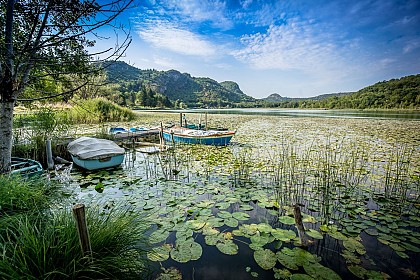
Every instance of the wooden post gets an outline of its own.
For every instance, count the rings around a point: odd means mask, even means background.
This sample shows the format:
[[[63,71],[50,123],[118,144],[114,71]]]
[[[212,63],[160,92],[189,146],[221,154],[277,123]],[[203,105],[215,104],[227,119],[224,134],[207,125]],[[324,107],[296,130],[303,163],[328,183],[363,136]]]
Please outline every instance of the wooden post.
[[[205,114],[205,129],[207,132],[208,128],[207,117],[207,111]]]
[[[296,227],[297,227],[299,236],[301,241],[301,245],[304,247],[307,247],[309,243],[308,240],[307,235],[306,235],[302,220],[302,216],[301,213],[300,208],[297,204],[293,206],[293,209]]]
[[[73,208],[73,214],[76,221],[80,244],[83,256],[92,256],[92,251],[90,241],[89,234],[86,221],[85,210],[85,205],[83,204],[76,204]]]
[[[163,124],[161,121],[160,126],[160,130],[159,135],[160,141],[160,145],[162,148],[165,144],[165,143],[163,135]]]
[[[183,115],[184,114],[180,113],[180,127],[184,126],[183,125]]]
[[[47,163],[48,169],[51,170],[54,168],[54,161],[52,156],[52,152],[51,141],[52,140],[48,139],[46,141],[46,147]]]

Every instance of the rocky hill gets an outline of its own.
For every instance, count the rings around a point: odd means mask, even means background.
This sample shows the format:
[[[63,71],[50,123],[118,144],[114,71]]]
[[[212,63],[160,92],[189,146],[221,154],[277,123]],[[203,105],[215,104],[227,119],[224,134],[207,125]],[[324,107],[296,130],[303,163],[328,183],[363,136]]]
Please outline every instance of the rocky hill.
[[[203,77],[193,77],[187,73],[182,73],[176,70],[160,71],[154,69],[142,70],[135,67],[131,66],[124,62],[114,62],[105,68],[106,74],[109,82],[121,84],[137,84],[136,88],[130,87],[131,90],[139,90],[143,86],[150,88],[155,92],[163,95],[169,98],[173,102],[180,101],[186,104],[190,107],[208,107],[206,106],[216,107],[233,105],[237,103],[255,101],[255,99],[243,93],[238,84],[232,81],[227,81],[219,83],[211,78]]]

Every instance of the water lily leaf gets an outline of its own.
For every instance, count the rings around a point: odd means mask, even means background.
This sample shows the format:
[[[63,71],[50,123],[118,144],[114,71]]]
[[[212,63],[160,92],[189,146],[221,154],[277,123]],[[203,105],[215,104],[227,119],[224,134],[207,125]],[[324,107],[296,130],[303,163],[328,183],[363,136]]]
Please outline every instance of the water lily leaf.
[[[353,238],[349,238],[343,241],[343,246],[348,250],[351,252],[356,252],[362,255],[366,253],[366,250],[362,243]]]
[[[100,182],[95,185],[95,190],[100,193],[102,193],[104,190],[104,183]]]
[[[166,269],[163,266],[162,268],[163,272],[159,274],[156,280],[182,280],[182,276],[181,272],[177,269],[173,267]]]
[[[347,239],[349,237],[347,237],[340,232],[336,231],[329,231],[328,234],[333,238],[339,240],[343,240],[343,241]]]
[[[290,278],[290,280],[312,280],[314,279],[310,276],[305,274],[301,274],[299,273],[297,274],[293,274]]]
[[[158,262],[167,261],[165,260],[169,259],[169,255],[172,248],[170,244],[162,244],[161,246],[153,248],[150,252],[147,253],[147,255],[148,259],[152,261]]]
[[[215,246],[217,243],[225,241],[222,235],[218,234],[211,234],[213,235],[209,235],[205,236],[205,243],[210,246]]]
[[[391,230],[387,227],[385,227],[381,225],[376,225],[376,227],[378,230],[387,234],[391,232]]]
[[[343,256],[346,261],[346,263],[349,263],[360,264],[361,262],[360,258],[353,253],[348,250],[343,250],[343,253],[342,251],[341,256]]]
[[[409,257],[406,253],[399,251],[395,251],[397,255],[404,259],[408,259]]]
[[[255,251],[254,254],[254,258],[258,265],[262,268],[266,270],[272,269],[275,265],[277,261],[276,255],[272,251],[268,249],[264,249],[264,250]]]
[[[261,224],[257,224],[257,228],[259,232],[270,233],[273,229],[270,224],[264,223],[259,223]]]
[[[349,266],[347,267],[352,274],[361,279],[364,279],[368,271],[364,268],[360,266]]]
[[[288,255],[283,252],[283,250],[278,252],[277,251],[276,256],[277,260],[285,267],[292,270],[298,270],[299,268],[295,258]]]
[[[239,229],[245,234],[243,235],[248,237],[254,235],[258,232],[258,229],[256,224],[244,224],[239,227]]]
[[[405,251],[405,248],[404,248],[398,244],[394,243],[390,243],[389,245],[393,250],[403,252],[401,251]]]
[[[253,207],[247,204],[241,204],[239,208],[244,211],[250,211],[254,209]]]
[[[335,280],[341,280],[341,278],[336,272],[331,269],[321,265],[322,264],[316,263],[312,263],[310,262],[303,265],[304,269],[306,273],[316,279]]]
[[[225,209],[229,208],[230,204],[231,203],[225,202],[219,202],[215,204],[215,207],[221,209]]]
[[[205,226],[202,230],[202,234],[206,236],[209,235],[216,235],[220,233],[218,230],[209,226]]]
[[[200,244],[192,240],[188,240],[185,242],[177,244],[177,246],[171,250],[170,255],[172,259],[176,261],[181,263],[185,263],[191,260],[197,260],[201,257],[202,253],[202,248]]]
[[[227,226],[234,228],[238,227],[239,223],[237,222],[239,221],[233,218],[227,218],[229,219],[225,219],[224,222]]]
[[[295,224],[295,219],[293,217],[289,216],[280,216],[279,219],[280,222],[284,224],[291,225]]]
[[[165,229],[158,229],[151,234],[149,239],[151,243],[158,243],[163,241],[167,239],[168,238],[170,233]]]
[[[236,212],[232,213],[232,216],[236,219],[240,221],[245,221],[249,219],[250,218],[249,214],[242,212]]]
[[[211,226],[216,228],[218,227],[222,227],[224,224],[224,220],[220,218],[216,217],[214,217],[209,219],[208,219],[207,223]]]
[[[292,275],[292,273],[287,269],[279,269],[274,267],[273,270],[275,274],[274,277],[276,279],[289,279]]]
[[[317,222],[315,218],[314,217],[304,213],[302,213],[302,222],[315,223]]]
[[[230,212],[224,211],[219,211],[217,214],[217,216],[223,219],[227,219],[232,217],[232,214]]]
[[[257,234],[252,236],[251,235],[251,239],[250,237],[252,243],[257,246],[262,247],[267,244],[272,242],[274,239],[275,238],[267,234],[260,234],[262,235]]]
[[[308,229],[310,230],[306,231],[306,234],[311,237],[315,239],[319,239],[321,240],[323,239],[323,235],[317,231],[313,229]]]
[[[234,255],[238,253],[238,246],[231,240],[225,240],[227,241],[217,243],[216,246],[219,250],[221,252],[228,255]]]
[[[376,228],[368,228],[370,229],[366,229],[365,232],[370,235],[373,236],[377,236],[379,234]]]
[[[277,229],[273,229],[271,233],[276,239],[285,242],[290,242],[290,240],[296,238],[296,234],[294,231],[290,230]]]
[[[406,249],[416,253],[420,253],[420,249],[417,247],[405,242],[402,242],[401,245],[403,247]]]
[[[201,230],[206,224],[207,223],[202,221],[196,220],[189,220],[186,222],[186,226],[191,229],[195,231]]]

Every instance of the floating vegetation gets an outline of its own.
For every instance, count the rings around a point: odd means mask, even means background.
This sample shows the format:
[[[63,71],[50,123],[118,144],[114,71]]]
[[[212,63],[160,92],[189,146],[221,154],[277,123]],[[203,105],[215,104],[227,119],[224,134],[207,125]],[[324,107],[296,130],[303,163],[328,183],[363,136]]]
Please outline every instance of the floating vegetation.
[[[84,174],[75,173],[70,188],[81,187],[75,199],[88,205],[93,201],[112,208],[116,202],[125,204],[127,208],[148,213],[151,227],[149,237],[155,248],[146,256],[158,265],[162,274],[155,273],[158,279],[178,278],[181,273],[193,278],[203,278],[205,267],[213,266],[228,279],[233,279],[229,273],[235,267],[236,278],[247,279],[335,279],[356,277],[374,279],[398,278],[394,271],[401,268],[415,276],[420,266],[420,180],[420,136],[412,134],[418,127],[418,121],[347,119],[324,119],[294,118],[217,115],[218,121],[238,129],[231,146],[225,147],[193,145],[178,145],[173,150],[155,155],[136,154],[122,169]],[[305,233],[310,241],[306,248],[301,245],[293,212],[293,205],[300,206]],[[150,126],[159,120],[177,119],[176,115],[169,114],[153,116],[146,113],[148,124],[142,123],[138,126]],[[191,265],[195,274],[191,276]]]

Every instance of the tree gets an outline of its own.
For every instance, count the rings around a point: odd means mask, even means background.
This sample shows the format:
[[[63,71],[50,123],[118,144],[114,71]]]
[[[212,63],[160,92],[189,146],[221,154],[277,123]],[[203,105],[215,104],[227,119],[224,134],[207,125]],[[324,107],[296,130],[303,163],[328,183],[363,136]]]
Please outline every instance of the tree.
[[[0,112],[0,174],[10,172],[13,128],[13,115],[14,107],[25,89],[31,87],[41,93],[37,98],[26,98],[20,101],[37,100],[66,95],[90,83],[88,78],[95,70],[92,60],[100,55],[106,59],[116,60],[122,55],[130,43],[130,36],[122,26],[116,26],[116,17],[122,13],[131,4],[132,0],[111,0],[107,3],[90,0],[81,1],[73,0],[0,0],[1,5],[0,11],[3,16],[0,17]],[[87,37],[101,39],[97,36],[98,28],[110,26],[124,33],[123,41],[116,44],[117,47],[95,53],[89,53],[86,48],[94,46],[96,41]],[[53,93],[40,90],[37,86],[44,81],[66,81],[70,75],[77,75],[86,81],[73,89]]]

